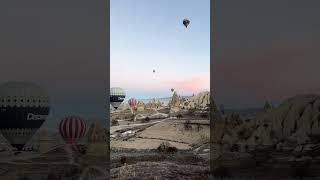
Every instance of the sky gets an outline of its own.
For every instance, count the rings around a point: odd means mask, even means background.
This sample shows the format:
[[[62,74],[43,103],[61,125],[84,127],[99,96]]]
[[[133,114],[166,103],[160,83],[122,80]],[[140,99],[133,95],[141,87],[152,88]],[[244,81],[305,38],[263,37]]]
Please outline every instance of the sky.
[[[111,0],[110,9],[110,87],[120,87],[125,90],[128,98],[133,97],[141,99],[148,98],[170,97],[171,93],[170,89],[173,88],[181,95],[191,95],[198,92],[210,89],[210,0],[163,0],[159,1],[141,0]],[[191,22],[187,30],[182,23],[184,18],[189,18]],[[155,74],[152,73],[155,68]]]
[[[277,105],[287,98],[300,94],[320,94],[320,73],[319,69],[320,65],[319,57],[320,37],[320,13],[319,9],[320,5],[320,1],[282,0],[254,1],[256,0],[227,0],[225,1],[217,1],[216,24],[216,58],[213,63],[212,71],[214,95],[218,104],[225,104],[225,107],[241,108],[252,107],[262,107],[266,100],[270,101],[274,104]]]
[[[1,74],[0,79],[0,83],[11,81],[28,81],[36,83],[47,90],[50,100],[51,111],[50,116],[58,119],[70,115],[79,115],[85,119],[92,118],[102,118],[106,117],[106,103],[109,80],[107,78],[108,57],[106,49],[107,14],[104,1],[97,1],[75,0],[66,1],[62,0],[50,1],[31,0],[29,1],[19,1],[19,3],[11,1],[0,1],[0,20],[1,24],[0,33],[0,70]]]

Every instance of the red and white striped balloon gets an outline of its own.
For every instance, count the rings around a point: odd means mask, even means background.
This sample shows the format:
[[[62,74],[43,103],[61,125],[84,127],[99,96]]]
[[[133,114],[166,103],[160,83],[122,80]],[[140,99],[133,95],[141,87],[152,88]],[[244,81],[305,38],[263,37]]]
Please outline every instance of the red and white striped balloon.
[[[135,107],[137,104],[137,100],[133,98],[132,98],[128,100],[128,103],[131,108]]]
[[[74,144],[81,138],[85,135],[86,131],[86,125],[84,121],[84,120],[77,116],[68,116],[61,120],[61,121],[59,125],[59,131],[64,140],[69,144]]]

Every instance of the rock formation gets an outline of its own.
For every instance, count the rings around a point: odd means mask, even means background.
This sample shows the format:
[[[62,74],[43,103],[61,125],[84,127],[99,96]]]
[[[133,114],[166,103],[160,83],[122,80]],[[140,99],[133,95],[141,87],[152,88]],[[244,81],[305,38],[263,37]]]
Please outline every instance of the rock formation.
[[[278,107],[272,110],[268,113],[264,113],[259,115],[256,120],[256,124],[257,128],[254,135],[262,138],[261,143],[263,144],[267,143],[263,140],[271,138],[276,142],[282,140],[291,141],[300,144],[305,143],[311,141],[320,137],[320,126],[319,122],[320,108],[320,96],[312,95],[299,95],[294,97],[287,100]]]
[[[150,115],[144,114],[137,114],[135,118],[135,120],[143,120],[147,118],[151,119],[149,120],[157,119],[161,119],[168,118],[169,116],[168,114],[162,113],[155,113],[153,114],[148,114]]]
[[[304,167],[309,164],[308,174],[315,179],[319,179],[320,145],[320,96],[316,95],[298,95],[284,101],[282,104],[275,108],[266,108],[265,111],[258,113],[255,119],[249,120],[240,120],[236,123],[232,122],[233,120],[218,116],[218,113],[212,113],[212,118],[211,141],[213,144],[211,151],[212,165],[228,169],[234,173],[233,175],[239,177],[246,177],[255,173],[257,178],[263,175],[270,175],[276,177],[284,177],[282,179],[288,179],[288,175],[292,174],[292,168],[297,165]],[[239,168],[247,173],[240,174]],[[277,170],[275,175],[273,170]],[[258,166],[263,168],[257,169]],[[269,177],[265,179],[273,179]]]
[[[270,109],[257,115],[256,119],[248,121],[237,120],[239,123],[234,123],[235,120],[229,120],[225,119],[219,123],[221,125],[215,125],[214,132],[216,134],[222,130],[223,132],[215,136],[216,141],[231,146],[236,143],[241,146],[245,146],[250,149],[254,149],[259,146],[275,146],[279,149],[293,150],[298,145],[320,141],[320,96],[314,95],[298,95],[283,102],[279,107]]]
[[[97,121],[93,123],[92,123],[87,134],[88,142],[89,143],[86,155],[90,156],[91,155],[99,155],[108,153],[109,147],[109,140],[110,134],[108,130],[102,126],[102,123],[98,121]]]
[[[162,105],[162,103],[158,100],[152,99],[150,102],[145,105],[145,108],[148,109],[157,109],[161,107]]]
[[[137,106],[137,112],[143,112],[145,109],[145,105],[143,101],[138,101]]]
[[[108,142],[109,134],[107,129],[103,128],[103,127],[99,121],[95,121],[97,122],[92,123],[89,129],[87,134],[88,142],[89,143],[106,143]]]
[[[39,133],[40,138],[39,139],[39,145],[38,150],[39,152],[43,152],[47,151],[58,144],[57,143],[53,138],[50,138],[49,131],[48,133],[47,129],[42,129]]]
[[[175,91],[174,93],[170,102],[169,101],[170,113],[175,113],[180,111],[181,109],[180,105],[182,104],[182,100]]]
[[[39,129],[31,139],[31,140],[27,142],[23,149],[28,150],[32,149],[40,152],[44,152],[61,143],[61,138],[59,134],[59,138],[55,139],[49,132],[47,128],[42,127],[42,128]]]
[[[210,104],[210,92],[206,91],[203,92],[200,92],[200,93],[196,95],[191,97],[192,98],[187,101],[186,100],[185,107],[188,109],[195,109],[193,108],[200,109],[207,109],[209,104]]]

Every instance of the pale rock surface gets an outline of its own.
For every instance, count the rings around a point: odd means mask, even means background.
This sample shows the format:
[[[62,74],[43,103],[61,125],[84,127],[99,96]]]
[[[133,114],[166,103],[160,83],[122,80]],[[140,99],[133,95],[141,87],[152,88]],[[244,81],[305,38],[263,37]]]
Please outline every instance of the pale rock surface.
[[[137,112],[143,112],[145,109],[145,105],[143,101],[138,101],[137,106]]]
[[[162,119],[167,118],[170,116],[168,114],[162,113],[155,113],[157,114],[153,114],[148,117],[151,119]]]
[[[281,139],[287,139],[298,144],[300,144],[308,142],[312,136],[317,137],[320,133],[319,115],[320,111],[319,104],[320,97],[315,95],[299,95],[294,97],[287,100],[283,103],[277,108],[275,108],[269,112],[259,115],[256,120],[258,128],[257,128],[253,136],[258,136],[262,144],[267,145],[272,144],[276,141],[278,141]],[[267,123],[268,127],[264,128]],[[270,136],[271,133],[273,137]]]
[[[138,114],[135,116],[135,120],[142,120],[146,118],[148,116],[146,116],[142,114]]]
[[[182,99],[178,96],[177,92],[174,92],[171,100],[169,103],[170,111],[170,113],[176,113],[180,111],[181,110],[180,106],[182,102]]]
[[[148,109],[158,109],[162,107],[162,103],[158,100],[153,99],[145,105],[145,108]]]
[[[137,114],[135,117],[136,120],[142,120],[147,118],[147,116],[150,120],[157,119],[164,119],[169,117],[169,115],[164,113],[155,113],[153,114]]]
[[[185,104],[187,109],[194,108],[202,109],[206,109],[210,103],[210,92],[206,91],[202,92],[200,92],[200,93],[196,95],[191,97],[192,98],[188,100]]]
[[[235,126],[229,123],[225,118],[221,118],[214,121],[213,140],[216,143],[222,143],[229,144],[242,142],[241,143],[250,147],[267,146],[271,146],[276,145],[274,150],[280,151],[301,150],[298,145],[320,140],[320,96],[314,95],[298,95],[288,99],[282,103],[279,107],[268,109],[269,110],[259,114],[254,121],[252,119],[250,123],[239,124]],[[244,134],[239,133],[239,129],[244,128],[250,137],[243,139]]]

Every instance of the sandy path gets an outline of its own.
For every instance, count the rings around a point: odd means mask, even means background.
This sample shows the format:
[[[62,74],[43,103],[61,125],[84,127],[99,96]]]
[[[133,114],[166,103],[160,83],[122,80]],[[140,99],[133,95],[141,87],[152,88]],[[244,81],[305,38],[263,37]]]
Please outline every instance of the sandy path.
[[[110,127],[110,132],[111,134],[115,132],[120,130],[132,128],[136,127],[149,125],[153,125],[165,120],[165,119],[163,120],[155,121],[147,123],[139,123],[135,124],[123,125],[114,126]]]

